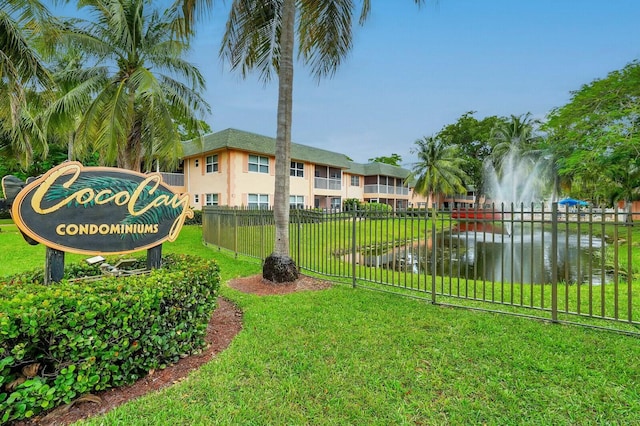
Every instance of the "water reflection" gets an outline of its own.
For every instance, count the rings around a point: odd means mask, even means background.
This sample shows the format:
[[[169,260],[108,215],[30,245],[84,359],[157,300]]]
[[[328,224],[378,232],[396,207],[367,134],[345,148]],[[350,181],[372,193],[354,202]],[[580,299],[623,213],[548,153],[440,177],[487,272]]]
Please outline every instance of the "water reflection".
[[[609,281],[602,268],[604,243],[600,238],[563,231],[558,231],[557,244],[557,255],[554,262],[552,254],[552,233],[538,226],[528,225],[515,227],[508,233],[502,229],[497,229],[492,227],[471,227],[455,229],[438,234],[435,261],[435,274],[439,275],[498,282],[539,283],[551,283],[554,266],[559,282],[600,284]],[[434,268],[431,249],[420,244],[398,250],[394,256],[394,262],[387,265],[398,270],[416,273],[431,273]]]

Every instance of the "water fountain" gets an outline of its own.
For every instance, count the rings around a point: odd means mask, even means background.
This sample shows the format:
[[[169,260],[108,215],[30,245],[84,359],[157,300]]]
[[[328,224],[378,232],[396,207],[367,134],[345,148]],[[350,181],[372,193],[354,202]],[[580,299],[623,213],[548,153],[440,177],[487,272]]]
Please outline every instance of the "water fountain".
[[[555,236],[555,252],[552,243],[554,239],[551,228],[551,209],[544,206],[542,200],[551,194],[553,186],[544,180],[543,165],[512,150],[505,155],[497,171],[491,162],[485,165],[485,178],[486,192],[493,204],[493,208],[477,210],[457,210],[451,217],[459,222],[457,226],[437,231],[438,236],[436,265],[431,265],[431,259],[423,255],[418,259],[417,253],[428,253],[422,247],[416,253],[411,248],[403,258],[405,271],[410,263],[413,269],[426,270],[429,274],[435,267],[436,275],[446,275],[445,271],[457,271],[459,278],[477,279],[497,282],[550,283],[554,267],[559,280],[571,283],[589,282],[595,284],[602,283],[605,278],[593,257],[603,250],[604,242],[598,238],[577,234],[564,224]]]
[[[529,157],[520,155],[518,150],[512,148],[503,158],[500,163],[500,167],[496,169],[492,161],[485,161],[484,172],[486,192],[498,209],[502,204],[507,211],[515,209],[522,205],[528,207],[541,201],[542,197],[548,195],[549,191],[545,191],[545,180],[542,173],[542,162]]]
[[[549,228],[551,217],[549,207],[545,208],[542,200],[552,194],[552,186],[543,174],[544,164],[529,157],[520,155],[518,150],[511,150],[503,158],[497,170],[489,160],[485,164],[485,178],[486,192],[493,204],[493,209],[501,212],[501,232],[488,231],[486,226],[479,232],[475,229],[469,229],[449,236],[458,240],[456,244],[465,248],[458,258],[466,266],[472,265],[476,279],[479,270],[483,279],[506,282],[540,283],[549,282],[551,278],[552,268],[556,268],[559,279],[569,282],[581,282],[586,279],[591,282],[600,281],[600,274],[591,267],[591,278],[585,278],[585,274],[580,265],[592,265],[592,252],[600,249],[604,243],[600,240],[592,238],[588,241],[566,228],[557,233],[555,260],[552,251],[553,237]]]

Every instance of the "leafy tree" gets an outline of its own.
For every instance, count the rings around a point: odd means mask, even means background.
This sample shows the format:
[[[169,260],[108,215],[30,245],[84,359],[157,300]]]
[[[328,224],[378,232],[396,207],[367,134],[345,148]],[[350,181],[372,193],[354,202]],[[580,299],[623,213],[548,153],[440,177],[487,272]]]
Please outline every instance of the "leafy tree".
[[[61,39],[67,47],[78,48],[94,66],[77,70],[69,70],[66,77],[71,81],[83,82],[71,90],[63,91],[57,105],[57,113],[73,119],[88,95],[91,101],[83,111],[75,137],[77,152],[97,151],[102,153],[104,162],[133,170],[149,169],[154,162],[160,162],[161,166],[169,168],[176,165],[181,155],[181,138],[174,120],[178,119],[192,129],[200,127],[198,116],[209,111],[209,106],[200,95],[204,88],[204,80],[198,69],[182,58],[188,47],[188,39],[176,37],[177,28],[183,28],[183,11],[179,8],[169,8],[163,14],[156,10],[146,10],[152,5],[149,0],[86,0],[80,3],[81,7],[90,9],[93,20],[78,19],[70,22]]]
[[[475,111],[470,111],[463,114],[455,123],[447,125],[434,136],[448,145],[456,145],[459,149],[460,154],[465,158],[463,169],[469,177],[469,184],[473,185],[476,191],[482,192],[484,188],[483,167],[485,160],[491,153],[492,146],[491,141],[492,131],[497,125],[505,122],[505,119],[492,116],[479,120],[474,117]]]
[[[204,134],[208,134],[212,132],[212,130],[208,123],[203,120],[198,120],[194,123],[190,121],[186,122],[180,118],[175,119],[174,122],[177,128],[178,133],[180,134],[181,140],[186,141],[193,140],[198,138]]]
[[[418,161],[414,164],[411,172],[406,180],[415,181],[414,191],[427,197],[431,196],[438,201],[442,195],[452,195],[465,192],[465,184],[469,179],[463,168],[465,161],[456,145],[448,145],[440,139],[433,137],[425,137],[415,141],[416,147],[411,151],[418,156]],[[437,216],[437,208],[434,203],[432,207],[432,218]]]
[[[382,156],[371,158],[368,159],[368,162],[375,162],[387,164],[400,167],[402,162],[402,158],[399,154],[393,153],[389,156]]]
[[[321,1],[297,0],[262,1],[258,0],[233,0],[221,51],[233,69],[239,69],[243,76],[256,69],[265,82],[277,75],[279,88],[277,121],[275,186],[274,195],[274,210],[276,233],[274,253],[266,259],[262,275],[273,281],[281,282],[290,281],[298,276],[295,265],[289,256],[289,177],[293,97],[294,49],[296,34],[298,43],[298,55],[304,64],[309,66],[313,75],[318,79],[333,75],[352,47],[353,0]],[[364,23],[370,11],[370,0],[363,0],[359,23]],[[273,263],[294,266],[278,269],[286,273],[266,276],[265,271],[270,270]],[[413,0],[417,4],[421,4],[423,0]]]
[[[576,193],[597,195],[609,203],[619,200],[630,201],[639,198],[640,177],[637,171],[640,166],[640,99],[640,64],[637,60],[630,63],[622,69],[611,72],[605,78],[597,79],[573,92],[569,103],[551,112],[545,129],[549,134],[554,152],[558,159],[558,169],[560,174],[571,179]],[[593,182],[598,190],[592,193],[593,187],[586,182]]]

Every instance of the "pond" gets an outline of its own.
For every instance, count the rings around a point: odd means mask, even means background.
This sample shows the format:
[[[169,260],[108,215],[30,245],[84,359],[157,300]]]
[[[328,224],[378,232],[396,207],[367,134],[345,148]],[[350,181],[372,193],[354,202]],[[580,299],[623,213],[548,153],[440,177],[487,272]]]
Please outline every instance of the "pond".
[[[603,265],[606,245],[602,239],[588,235],[559,231],[557,237],[557,248],[555,256],[552,249],[552,233],[539,226],[526,224],[514,227],[510,233],[472,229],[446,231],[439,234],[436,239],[436,252],[435,269],[436,275],[499,282],[513,282],[538,284],[551,282],[554,268],[559,282],[600,284],[609,282],[611,278],[605,272]],[[386,266],[409,272],[430,274],[433,269],[432,250],[423,243],[397,250],[392,257],[387,255]]]

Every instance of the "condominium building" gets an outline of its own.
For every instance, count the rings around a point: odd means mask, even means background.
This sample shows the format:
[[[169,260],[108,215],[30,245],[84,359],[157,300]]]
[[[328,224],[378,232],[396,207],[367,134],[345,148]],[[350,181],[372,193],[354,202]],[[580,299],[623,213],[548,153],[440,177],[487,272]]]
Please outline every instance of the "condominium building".
[[[203,141],[191,141],[184,144],[183,171],[182,180],[167,173],[165,179],[178,190],[191,193],[191,206],[197,209],[210,205],[257,208],[265,208],[273,205],[275,180],[275,153],[276,139],[235,129],[227,129],[203,137]],[[406,208],[417,202],[424,203],[424,197],[413,198],[412,190],[405,181],[409,174],[409,170],[399,167],[381,163],[362,164],[351,161],[346,155],[300,144],[291,143],[290,182],[290,206],[295,207],[312,207],[324,209],[340,209],[344,200],[354,198],[364,202],[378,202],[390,205],[395,209]]]

